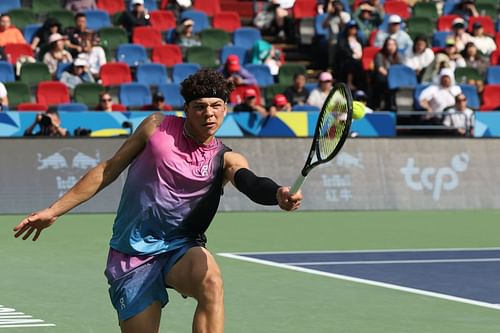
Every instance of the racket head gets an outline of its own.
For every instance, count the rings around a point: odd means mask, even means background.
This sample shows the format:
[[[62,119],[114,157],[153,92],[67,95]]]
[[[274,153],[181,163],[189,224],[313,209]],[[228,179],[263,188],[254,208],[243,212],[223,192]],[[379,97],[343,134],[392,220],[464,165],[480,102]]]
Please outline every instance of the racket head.
[[[320,164],[330,161],[339,152],[348,136],[352,121],[353,107],[353,103],[352,94],[346,84],[340,82],[335,84],[325,100],[319,115],[309,155],[301,175],[306,176],[312,168]],[[316,159],[313,163],[312,161],[315,156]]]

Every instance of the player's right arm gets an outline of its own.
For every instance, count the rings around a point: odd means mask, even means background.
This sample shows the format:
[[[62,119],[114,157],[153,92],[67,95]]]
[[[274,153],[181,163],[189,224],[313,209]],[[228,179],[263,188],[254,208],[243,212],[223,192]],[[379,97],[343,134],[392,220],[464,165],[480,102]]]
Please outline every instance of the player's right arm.
[[[40,211],[33,213],[22,220],[14,229],[16,238],[24,234],[23,240],[27,239],[32,233],[36,231],[33,241],[37,239],[43,229],[48,227],[54,223],[58,217],[64,214],[77,206],[93,197],[100,191],[113,182],[122,172],[144,148],[149,138],[160,125],[164,117],[161,113],[155,113],[144,120],[134,133],[131,135],[110,159],[99,164],[86,173],[71,189],[49,207]]]

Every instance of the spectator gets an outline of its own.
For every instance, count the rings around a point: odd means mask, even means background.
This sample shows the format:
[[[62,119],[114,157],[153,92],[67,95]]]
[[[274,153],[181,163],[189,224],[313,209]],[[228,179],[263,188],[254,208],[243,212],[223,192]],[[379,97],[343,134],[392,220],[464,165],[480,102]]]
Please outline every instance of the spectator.
[[[61,121],[58,112],[54,110],[49,110],[44,113],[38,113],[35,118],[33,124],[26,129],[24,133],[25,136],[41,136],[60,137],[64,137],[68,136],[68,131],[61,126]],[[40,130],[36,133],[33,133],[33,130],[38,126]]]
[[[292,36],[294,33],[293,19],[290,18],[293,16],[292,11],[293,5],[294,7],[295,0],[269,0],[273,3],[274,19],[272,24],[274,30],[274,34],[278,36],[278,38],[282,40],[286,38],[291,42],[295,36]]]
[[[173,42],[178,45],[179,45],[182,51],[183,58],[186,59],[187,49],[194,46],[200,46],[201,42],[200,37],[194,33],[194,28],[195,22],[188,18],[184,18],[180,23],[177,28],[174,34],[173,38]]]
[[[106,55],[104,49],[100,46],[100,42],[98,34],[94,32],[90,32],[82,35],[82,51],[78,56],[87,60],[90,72],[96,80],[99,76],[99,73],[101,66],[107,63]]]
[[[10,16],[6,14],[2,14],[0,17],[0,47],[4,47],[7,43],[26,43],[26,42],[20,30],[12,25],[11,22]]]
[[[280,58],[281,54],[280,51],[275,49],[273,45],[264,40],[257,40],[252,49],[252,56],[251,63],[256,64],[264,64],[268,66],[272,75],[277,77],[281,63]]]
[[[120,18],[119,22],[121,26],[123,26],[128,33],[130,39],[131,39],[133,30],[135,27],[142,26],[147,26],[151,25],[150,21],[150,17],[144,5],[144,0],[133,0],[129,3],[132,9],[124,12]]]
[[[49,36],[49,51],[45,54],[43,58],[43,62],[49,66],[49,72],[53,75],[55,75],[59,63],[71,63],[73,60],[73,58],[69,52],[64,48],[65,44],[65,37],[58,33],[56,33]]]
[[[455,40],[455,45],[456,47],[458,52],[462,52],[464,48],[466,43],[473,41],[473,40],[472,36],[468,33],[466,31],[466,22],[461,18],[455,18],[452,23],[452,31],[449,37],[450,38],[454,38]]]
[[[152,104],[147,105],[143,106],[142,110],[145,111],[169,111],[173,110],[172,106],[169,105],[165,103],[165,99],[162,93],[160,92],[156,92],[153,96],[152,100]]]
[[[465,83],[475,85],[479,94],[481,94],[484,88],[484,79],[482,79],[486,77],[486,72],[489,66],[489,62],[482,56],[478,52],[477,48],[473,42],[470,42],[466,44],[464,51],[462,53],[467,68],[474,68],[477,70],[481,77],[481,79],[473,79],[470,78],[466,79],[458,78],[461,83]]]
[[[305,86],[306,80],[306,76],[301,73],[295,73],[293,79],[293,85],[286,88],[283,93],[288,101],[293,105],[305,105],[309,96],[310,92]]]
[[[330,91],[333,87],[333,75],[329,72],[322,72],[319,77],[319,82],[318,87],[312,90],[307,100],[307,104],[315,106],[321,109]]]
[[[66,85],[66,86],[72,90],[79,84],[87,82],[91,83],[95,82],[92,74],[88,70],[88,64],[86,60],[81,58],[78,58],[74,60],[73,64],[68,71],[64,71],[61,76],[60,81]]]
[[[460,86],[455,84],[453,71],[449,68],[444,68],[440,71],[439,78],[439,83],[431,85],[422,91],[419,97],[419,103],[428,113],[428,119],[443,112],[444,109],[455,104],[455,97],[462,92]]]
[[[467,98],[463,93],[459,93],[459,94],[455,96],[455,106],[447,110],[446,110],[443,122],[443,125],[455,129],[457,135],[464,136],[472,136],[473,127],[474,121],[474,111],[467,107]]]
[[[48,44],[49,37],[53,34],[58,33],[62,33],[61,26],[60,22],[55,18],[49,18],[46,19],[42,26],[37,31],[31,43],[31,47],[36,53],[40,50],[44,50]]]
[[[388,72],[391,65],[403,63],[399,54],[396,40],[390,37],[388,37],[385,41],[381,50],[376,55],[374,61],[374,69],[373,73],[374,77],[374,81],[373,97],[371,107],[374,109],[379,109],[381,104],[382,96],[384,99],[384,110],[392,111],[396,111],[397,109],[395,98],[395,91],[388,88]]]
[[[96,108],[96,111],[112,112],[113,110],[113,104],[111,95],[107,92],[101,92],[99,95],[99,103]]]
[[[435,57],[434,53],[431,48],[428,47],[428,42],[426,36],[420,35],[415,37],[413,46],[410,52],[408,52],[404,58],[404,64],[409,67],[415,70],[419,82],[420,82],[424,72],[424,69],[431,65]]]
[[[455,15],[457,15],[464,19],[468,21],[470,17],[475,17],[479,16],[479,14],[475,5],[475,1],[473,0],[462,0],[461,2],[457,3],[450,13],[450,14]]]
[[[346,82],[351,90],[361,89],[365,89],[365,73],[363,69],[361,61],[363,50],[362,44],[358,37],[358,26],[355,20],[351,20],[346,25],[338,40],[336,53],[337,65],[334,70],[338,75],[338,79],[343,82]]]
[[[328,31],[328,63],[329,67],[334,68],[336,63],[336,49],[338,38],[340,33],[344,28],[345,24],[350,21],[351,18],[349,13],[344,10],[343,4],[339,1],[328,1],[325,5],[324,10],[327,15],[321,25]]]
[[[472,40],[476,46],[483,56],[489,58],[492,53],[498,48],[493,38],[484,34],[484,28],[480,22],[475,22],[473,25],[472,36]]]
[[[82,12],[85,10],[91,9],[95,9],[97,8],[96,4],[96,0],[66,0],[65,3],[65,7],[66,9],[77,13]]]
[[[243,97],[243,101],[239,104],[236,105],[233,109],[234,112],[256,112],[263,117],[267,117],[269,114],[264,106],[257,103],[257,93],[253,88],[249,88],[245,90]]]
[[[387,31],[379,30],[376,35],[375,42],[375,46],[379,47],[383,46],[387,38],[390,37],[396,41],[398,48],[398,52],[403,55],[410,50],[413,46],[413,42],[410,37],[405,31],[401,29],[401,24],[402,20],[400,16],[396,15],[389,15],[388,22]]]
[[[275,116],[277,112],[288,112],[292,111],[292,110],[291,106],[286,97],[284,94],[276,94],[273,99],[273,102],[269,109],[269,112],[270,116]]]
[[[75,16],[75,26],[66,28],[66,34],[68,37],[68,41],[66,45],[73,57],[77,57],[79,53],[83,52],[83,44],[86,37],[89,33],[92,33],[92,30],[88,29],[87,24],[87,19],[85,13],[77,13]]]
[[[426,68],[422,78],[422,82],[434,82],[439,78],[439,74],[442,68],[450,68],[454,72],[457,67],[465,67],[466,65],[465,61],[461,55],[457,50],[455,43],[455,39],[450,38],[446,40],[446,44],[444,49],[436,53],[434,61],[430,66]]]
[[[4,84],[1,81],[0,83],[0,111],[4,111],[8,110],[8,103],[9,105],[8,98],[8,94]]]
[[[218,71],[221,72],[228,81],[232,81],[236,85],[258,85],[257,81],[253,74],[252,74],[241,66],[238,56],[234,55],[229,55],[226,60],[224,65],[219,68]]]
[[[353,16],[354,20],[357,22],[359,29],[359,36],[364,46],[368,45],[369,38],[371,34],[371,32],[377,30],[379,25],[382,23],[382,19],[374,7],[367,2],[363,2],[358,8]]]

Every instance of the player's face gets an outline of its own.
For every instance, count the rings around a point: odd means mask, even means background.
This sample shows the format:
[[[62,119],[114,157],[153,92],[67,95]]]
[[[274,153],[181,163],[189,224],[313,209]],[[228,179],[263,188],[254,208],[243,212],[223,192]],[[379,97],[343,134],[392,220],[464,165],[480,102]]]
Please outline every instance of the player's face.
[[[207,143],[211,141],[216,132],[221,126],[227,111],[226,103],[220,98],[213,97],[211,98],[203,98],[192,101],[185,107],[186,121],[187,128],[190,134],[194,136],[200,143]]]

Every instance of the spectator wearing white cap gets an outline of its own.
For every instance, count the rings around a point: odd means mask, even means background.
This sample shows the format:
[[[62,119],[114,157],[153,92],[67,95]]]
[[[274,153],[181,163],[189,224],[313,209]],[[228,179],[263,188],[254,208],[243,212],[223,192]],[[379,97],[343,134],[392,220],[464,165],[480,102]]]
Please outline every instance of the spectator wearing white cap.
[[[307,104],[315,106],[321,108],[328,95],[330,91],[333,87],[333,75],[329,72],[322,72],[319,77],[318,87],[312,90],[307,100]]]
[[[466,23],[463,18],[457,17],[459,18],[455,18],[452,22],[452,31],[450,35],[451,37],[455,39],[455,48],[456,46],[458,52],[462,52],[465,47],[466,44],[473,41],[473,39],[471,35],[467,32],[466,31]]]
[[[388,19],[387,31],[379,30],[376,35],[374,44],[378,47],[382,47],[386,39],[390,37],[396,41],[398,48],[398,52],[403,55],[410,50],[413,46],[413,42],[411,38],[405,31],[401,29],[401,25],[402,21],[401,17],[397,15],[390,15]]]
[[[95,81],[92,74],[88,70],[88,64],[86,60],[81,58],[76,58],[69,70],[62,73],[60,80],[60,82],[64,83],[66,86],[72,90],[79,84],[87,82],[93,83]]]
[[[52,75],[55,75],[59,63],[70,63],[73,61],[73,57],[71,55],[65,48],[65,42],[66,38],[62,35],[58,33],[53,33],[55,34],[50,35],[48,42],[49,46],[49,51],[45,54],[43,58],[43,62],[48,65],[49,71]]]
[[[130,3],[131,8],[123,13],[120,18],[119,23],[128,33],[130,38],[131,37],[133,29],[140,26],[147,26],[151,25],[150,21],[150,17],[144,5],[144,0],[132,0]]]
[[[445,68],[440,71],[439,78],[439,82],[431,85],[422,91],[419,97],[418,97],[420,105],[431,115],[440,114],[446,108],[455,105],[455,97],[462,92],[460,86],[456,85],[453,71],[449,68]]]
[[[483,56],[489,58],[492,53],[498,48],[493,38],[489,36],[484,34],[484,29],[480,21],[473,24],[472,37],[473,43],[476,45],[477,49],[481,52]]]

